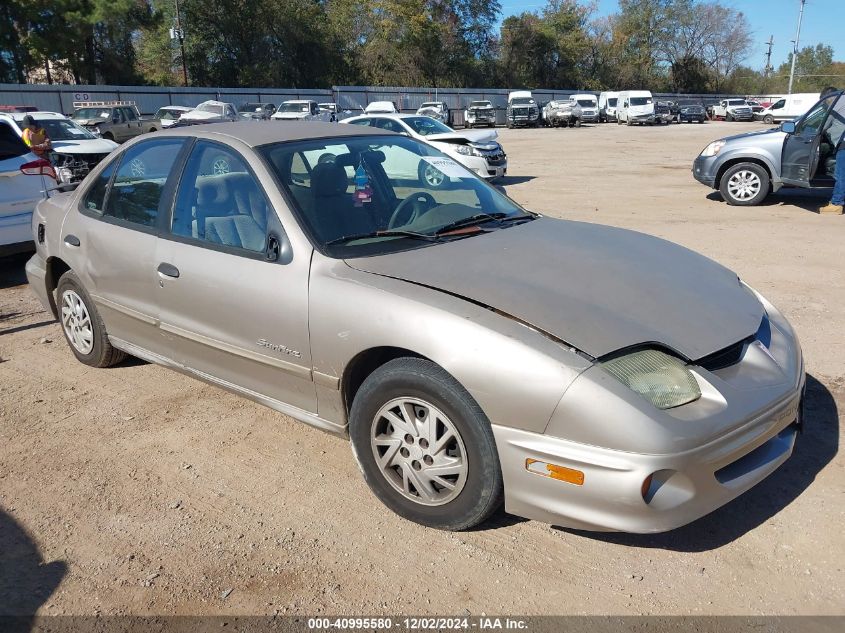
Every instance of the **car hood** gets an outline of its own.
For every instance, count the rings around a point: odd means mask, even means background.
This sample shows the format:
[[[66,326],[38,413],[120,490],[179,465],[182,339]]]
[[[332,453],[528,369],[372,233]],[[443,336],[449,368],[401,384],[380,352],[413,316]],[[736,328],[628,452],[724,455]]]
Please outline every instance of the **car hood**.
[[[79,125],[86,126],[94,126],[105,123],[109,123],[112,121],[109,119],[98,117],[81,119],[77,118],[71,118],[71,120]]]
[[[104,154],[109,153],[119,146],[116,143],[107,139],[62,140],[52,141],[51,143],[54,151],[58,153],[73,154]]]
[[[210,120],[223,118],[221,114],[204,111],[194,110],[185,113],[180,116],[180,119],[191,120]]]
[[[272,115],[271,118],[276,119],[304,119],[310,115],[310,112],[277,112]]]
[[[347,265],[365,272],[382,275],[441,290],[500,311],[554,336],[597,358],[632,345],[659,343],[694,361],[727,347],[756,332],[765,313],[761,304],[739,281],[736,274],[713,261],[676,244],[628,230],[587,223],[541,218],[530,222],[478,236],[399,253],[347,260]]]
[[[459,132],[431,134],[421,138],[427,141],[447,142],[472,143],[488,143],[498,138],[498,134],[496,130],[490,129],[485,130],[466,130]]]
[[[763,142],[780,144],[788,135],[776,127],[763,130],[750,132],[727,137],[723,138],[724,141],[731,144],[742,143],[750,139],[756,143]]]

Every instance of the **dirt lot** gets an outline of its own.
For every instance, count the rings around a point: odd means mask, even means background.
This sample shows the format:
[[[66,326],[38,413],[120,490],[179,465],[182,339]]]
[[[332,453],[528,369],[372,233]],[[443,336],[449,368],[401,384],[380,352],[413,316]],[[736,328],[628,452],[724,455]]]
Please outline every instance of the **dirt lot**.
[[[0,263],[0,613],[83,614],[492,614],[845,614],[845,503],[845,461],[838,452],[845,401],[845,217],[820,216],[813,211],[825,198],[790,191],[757,208],[733,208],[691,178],[690,161],[710,139],[760,127],[756,124],[714,123],[656,128],[597,126],[566,130],[501,130],[500,135],[510,160],[508,194],[531,208],[552,215],[632,228],[673,240],[721,261],[770,298],[792,320],[803,343],[810,380],[808,428],[791,460],[763,484],[712,515],[674,532],[650,537],[577,533],[500,514],[476,532],[452,534],[425,529],[394,516],[370,495],[353,462],[347,443],[237,397],[156,366],[131,361],[110,370],[94,370],[75,362],[58,329],[25,286],[22,257]]]

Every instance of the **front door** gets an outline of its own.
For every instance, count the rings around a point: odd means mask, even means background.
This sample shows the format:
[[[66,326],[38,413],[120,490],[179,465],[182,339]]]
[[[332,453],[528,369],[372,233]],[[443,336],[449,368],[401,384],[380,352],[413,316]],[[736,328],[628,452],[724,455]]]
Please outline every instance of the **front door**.
[[[160,220],[168,207],[175,176],[171,171],[186,140],[170,138],[150,140],[139,143],[126,150],[102,170],[97,177],[80,196],[79,212],[69,214],[61,227],[62,256],[79,276],[98,308],[110,335],[156,353],[162,353],[161,338],[156,327],[157,309],[155,260]]]
[[[157,258],[157,290],[161,329],[176,362],[224,384],[316,413],[316,392],[310,375],[312,367],[308,328],[308,280],[311,252],[291,252],[279,220],[248,162],[230,147],[201,139],[195,145],[183,171],[168,231],[161,236]]]
[[[811,108],[809,112],[796,123],[795,132],[787,136],[784,142],[782,157],[782,179],[784,183],[801,187],[811,187],[811,182],[819,163],[822,132],[829,111],[836,100],[837,95],[831,95]]]

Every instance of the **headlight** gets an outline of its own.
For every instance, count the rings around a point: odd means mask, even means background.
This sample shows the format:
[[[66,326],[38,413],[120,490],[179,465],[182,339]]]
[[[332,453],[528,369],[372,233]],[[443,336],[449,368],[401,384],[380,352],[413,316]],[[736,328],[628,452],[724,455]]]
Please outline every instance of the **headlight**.
[[[467,145],[455,145],[454,149],[458,153],[464,155],[472,155],[473,151],[471,147]]]
[[[63,184],[70,183],[73,178],[73,174],[72,170],[66,167],[62,167],[56,170],[57,177],[58,183]]]
[[[718,140],[711,143],[701,152],[701,156],[707,157],[711,157],[717,155],[722,148],[726,145],[724,140]]]
[[[608,373],[653,404],[657,409],[668,409],[692,402],[701,397],[701,391],[694,377],[682,361],[658,350],[642,350],[601,363],[601,367]]]

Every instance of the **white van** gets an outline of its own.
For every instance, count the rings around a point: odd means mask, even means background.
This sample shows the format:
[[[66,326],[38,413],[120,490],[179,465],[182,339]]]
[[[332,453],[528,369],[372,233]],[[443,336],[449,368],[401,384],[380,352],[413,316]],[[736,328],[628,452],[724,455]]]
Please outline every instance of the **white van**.
[[[599,121],[599,113],[597,99],[595,95],[587,93],[577,94],[571,96],[570,101],[576,102],[580,107],[582,112],[580,119],[583,122],[588,122],[595,123]]]
[[[820,100],[820,93],[797,93],[783,97],[759,113],[759,118],[766,124],[795,119],[802,116],[814,105]]]
[[[612,91],[608,91],[606,92],[601,92],[598,99],[599,119],[600,122],[607,122],[611,120],[616,120],[617,108],[617,100],[620,92]]]
[[[624,91],[620,92],[617,98],[617,123],[631,125],[635,123],[652,125],[655,121],[654,102],[653,97],[650,91],[638,90],[632,91]]]

